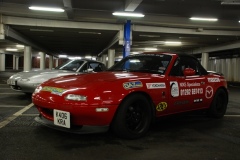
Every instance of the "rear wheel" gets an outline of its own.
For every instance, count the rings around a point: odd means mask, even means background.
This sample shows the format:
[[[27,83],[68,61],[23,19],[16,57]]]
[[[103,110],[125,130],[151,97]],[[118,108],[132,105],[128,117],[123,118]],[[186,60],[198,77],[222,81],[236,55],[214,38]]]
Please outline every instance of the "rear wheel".
[[[209,109],[209,112],[210,116],[214,117],[215,118],[219,118],[223,117],[226,111],[228,102],[228,96],[226,92],[222,89],[218,89],[216,93],[215,94],[214,98],[211,105]]]
[[[151,123],[151,116],[152,118],[151,110],[151,106],[149,100],[143,95],[139,94],[135,94],[128,97],[121,103],[113,120],[111,127],[114,133],[120,137],[130,139],[135,139],[141,137],[146,134],[148,130]]]

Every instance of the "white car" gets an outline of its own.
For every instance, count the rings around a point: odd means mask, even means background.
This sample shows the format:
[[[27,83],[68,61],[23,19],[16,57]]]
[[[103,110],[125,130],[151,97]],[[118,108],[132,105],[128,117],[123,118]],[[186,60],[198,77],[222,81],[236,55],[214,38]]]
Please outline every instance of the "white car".
[[[7,84],[14,90],[16,91],[20,91],[26,93],[33,93],[36,87],[43,82],[51,78],[68,75],[79,74],[93,72],[98,72],[102,71],[106,69],[105,65],[103,63],[92,60],[85,59],[81,59],[79,60],[70,60],[54,69],[42,70],[36,70],[20,72],[13,75],[7,80]]]

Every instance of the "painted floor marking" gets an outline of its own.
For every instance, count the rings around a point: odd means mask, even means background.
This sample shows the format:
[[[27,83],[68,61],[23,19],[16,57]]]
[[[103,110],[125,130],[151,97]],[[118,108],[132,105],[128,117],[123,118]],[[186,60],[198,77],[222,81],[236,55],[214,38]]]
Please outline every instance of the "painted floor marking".
[[[19,116],[23,114],[21,113],[23,113],[29,109],[35,104],[32,103],[30,104],[19,111],[15,113],[11,116],[7,118],[7,119],[2,122],[0,122],[0,130],[2,128],[15,119]]]
[[[22,108],[26,106],[24,105],[25,106],[16,105],[0,105],[0,108]]]

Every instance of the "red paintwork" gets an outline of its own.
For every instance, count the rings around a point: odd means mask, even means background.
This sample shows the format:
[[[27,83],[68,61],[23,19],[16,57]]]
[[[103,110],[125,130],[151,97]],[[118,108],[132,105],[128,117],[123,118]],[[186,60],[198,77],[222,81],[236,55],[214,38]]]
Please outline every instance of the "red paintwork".
[[[41,91],[38,93],[34,93],[32,97],[33,102],[43,116],[51,121],[53,120],[53,116],[51,112],[46,112],[46,109],[56,109],[70,112],[71,116],[71,124],[78,125],[93,125],[97,126],[106,125],[110,125],[110,124],[119,105],[125,97],[134,92],[141,92],[149,96],[153,103],[156,110],[156,117],[187,111],[208,108],[212,101],[215,91],[220,87],[226,88],[226,82],[224,77],[217,75],[195,76],[188,76],[192,75],[193,71],[188,69],[185,77],[178,77],[168,76],[174,62],[178,55],[176,54],[171,54],[173,57],[171,62],[165,74],[165,75],[147,73],[131,72],[133,73],[121,72],[103,72],[80,75],[73,75],[55,78],[47,81],[40,85],[41,87],[48,86],[62,88],[67,90],[61,96],[45,91]],[[65,100],[66,94],[75,94],[87,96],[87,101],[85,102]],[[123,87],[123,83],[128,82],[133,82],[136,81],[141,81],[143,86],[138,88],[126,89]],[[166,88],[151,89],[147,89],[147,83],[165,83]],[[177,82],[178,86],[179,96],[175,97],[171,96],[171,85],[177,85],[173,82]],[[157,108],[159,103],[166,102],[167,106],[164,110],[160,110]],[[96,112],[95,109],[99,107],[104,108],[109,108],[109,112]],[[193,103],[197,99],[201,99],[202,103]],[[209,82],[208,77],[212,80],[219,80],[219,82]],[[213,91],[210,91],[212,87]]]

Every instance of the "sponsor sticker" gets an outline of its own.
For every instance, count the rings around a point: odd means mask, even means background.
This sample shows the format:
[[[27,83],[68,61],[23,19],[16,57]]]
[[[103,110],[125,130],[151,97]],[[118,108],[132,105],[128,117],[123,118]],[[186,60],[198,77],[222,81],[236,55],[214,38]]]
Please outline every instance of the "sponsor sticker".
[[[220,82],[220,79],[218,78],[208,78],[208,82],[212,83],[213,82]]]
[[[162,111],[166,109],[167,107],[167,103],[165,102],[160,102],[156,107],[157,112],[158,111]]]
[[[206,88],[205,97],[208,99],[212,98],[213,94],[213,88],[211,86],[207,86]]]
[[[123,87],[128,90],[129,89],[135,88],[139,88],[143,86],[141,81],[135,81],[131,82],[127,82],[123,83]]]
[[[147,89],[153,89],[166,88],[166,84],[164,83],[146,83]]]
[[[63,92],[67,91],[66,90],[62,88],[59,88],[46,86],[42,88],[42,91],[47,91],[53,93],[51,94],[55,94],[60,96],[64,93]]]
[[[178,97],[179,95],[179,89],[178,82],[174,81],[172,81],[170,82],[171,92],[171,96],[174,97]]]

